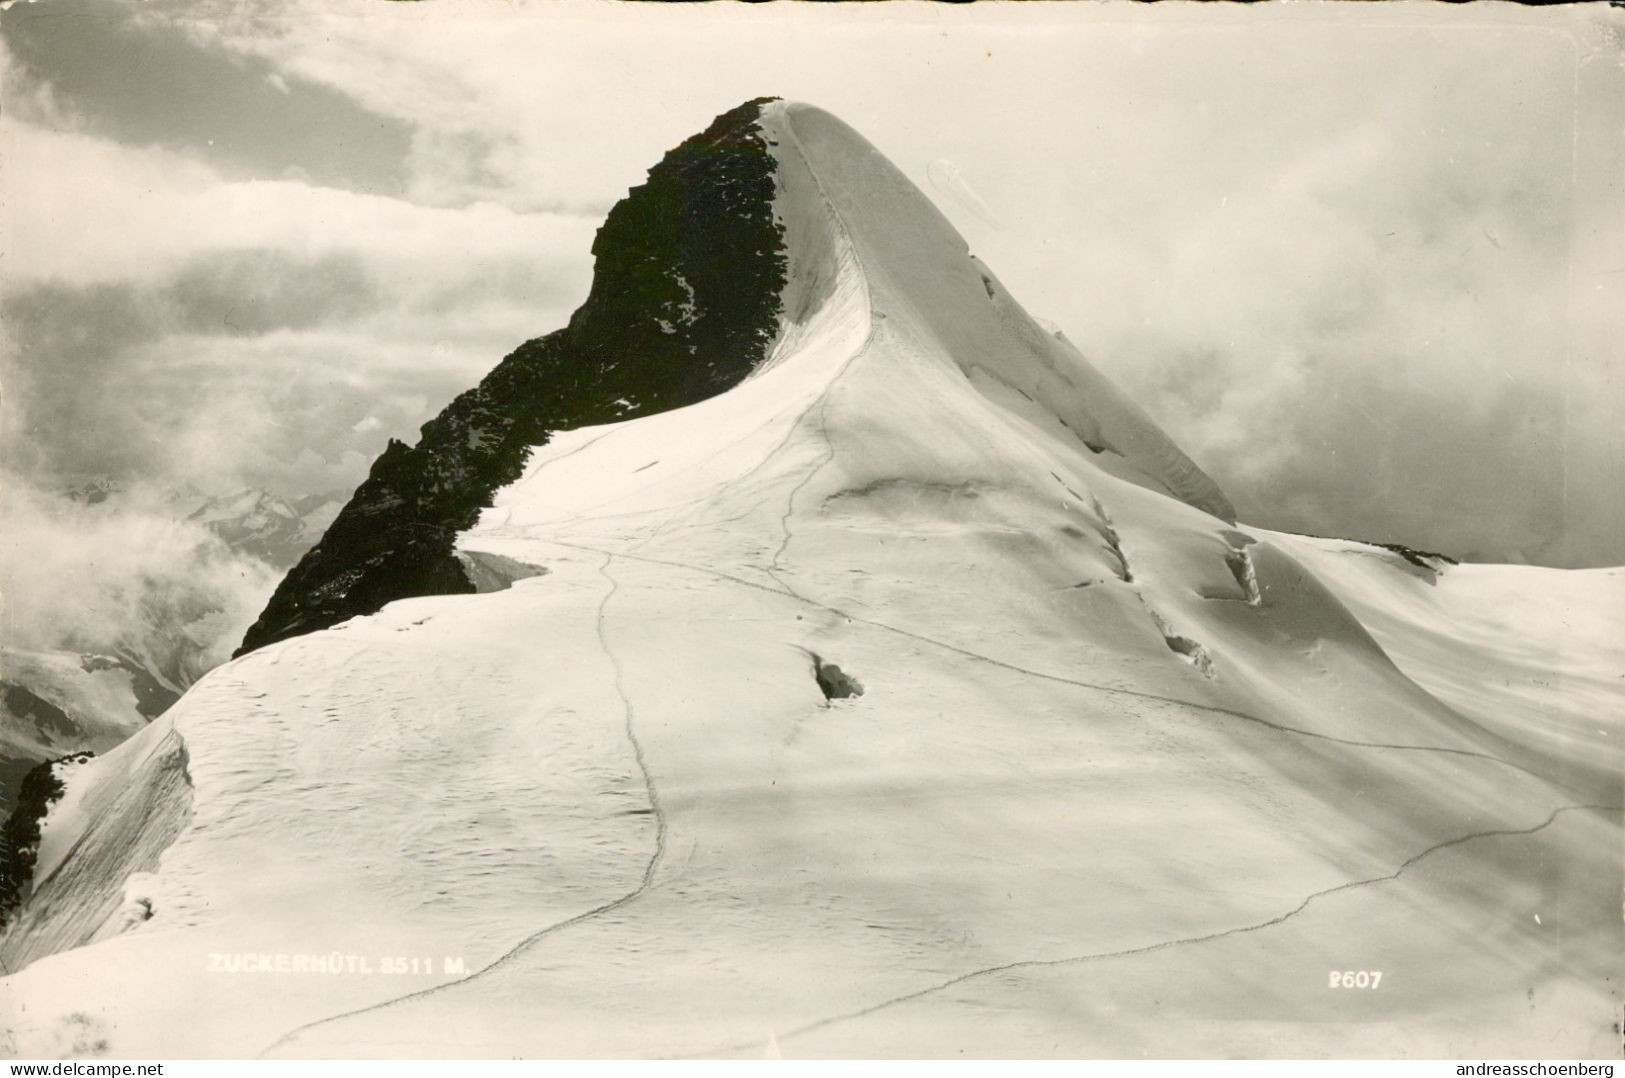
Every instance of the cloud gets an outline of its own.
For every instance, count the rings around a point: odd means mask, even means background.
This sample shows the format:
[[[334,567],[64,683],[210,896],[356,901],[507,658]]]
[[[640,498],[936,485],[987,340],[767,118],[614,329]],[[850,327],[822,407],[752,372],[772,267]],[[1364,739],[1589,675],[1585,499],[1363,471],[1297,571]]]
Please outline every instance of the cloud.
[[[191,463],[272,475],[308,449],[332,468],[410,430],[520,340],[558,325],[585,290],[594,219],[667,148],[740,99],[768,92],[814,101],[849,120],[939,201],[976,250],[1032,310],[1054,320],[1204,463],[1253,521],[1561,564],[1625,562],[1622,355],[1617,310],[1621,242],[1620,52],[1603,15],[1386,5],[1380,19],[1350,8],[1256,12],[993,5],[955,12],[800,5],[749,11],[447,0],[436,5],[148,2],[126,35],[226,82],[254,82],[218,112],[249,133],[261,111],[285,105],[278,78],[306,105],[343,98],[346,110],[330,141],[375,116],[395,135],[334,157],[271,124],[259,149],[207,144],[216,116],[191,105],[153,136],[77,75],[50,78],[37,59],[6,92],[26,107],[0,119],[0,152],[35,165],[8,170],[3,242],[11,285],[109,286],[87,334],[127,333],[114,362],[80,357],[66,364],[118,387],[86,389],[98,427],[138,441],[171,424]],[[228,302],[258,279],[267,305],[241,333],[222,323]],[[182,315],[166,290],[184,265],[215,267],[190,287],[197,310]],[[286,275],[306,266],[338,282],[332,299]],[[312,320],[291,324],[306,295]]]
[[[8,413],[0,444],[6,458],[40,480],[60,484],[80,475],[101,475],[189,483],[215,490],[261,485],[289,496],[355,485],[388,436],[408,435],[432,412],[479,377],[501,350],[483,333],[459,342],[390,325],[392,306],[358,319],[336,320],[333,307],[318,309],[242,306],[232,292],[177,291],[176,278],[153,288],[97,284],[76,288],[46,285],[10,295],[0,305],[11,339],[4,368]],[[331,469],[314,468],[312,461],[329,461]]]
[[[9,646],[35,650],[120,651],[137,658],[153,670],[183,686],[226,658],[273,590],[278,576],[266,564],[233,552],[205,528],[179,520],[166,492],[139,485],[93,506],[37,490],[15,474],[0,475],[0,513],[7,523],[0,540],[0,595],[4,596],[5,642]]]
[[[402,200],[299,182],[230,179],[190,156],[159,149],[130,147],[71,130],[55,130],[0,115],[0,150],[13,165],[6,172],[7,200],[0,214],[0,238],[6,242],[8,283],[56,277],[71,281],[143,278],[163,271],[200,251],[266,248],[304,255],[354,250],[390,268],[387,284],[408,290],[460,278],[467,263],[520,262],[535,279],[555,281],[558,289],[580,289],[596,219],[542,212],[521,213],[487,202],[450,209],[425,207]]]
[[[416,427],[521,342],[560,326],[585,292],[592,221],[549,214],[519,214],[487,203],[447,210],[309,184],[231,181],[196,161],[167,150],[121,146],[77,131],[54,131],[0,117],[0,153],[27,165],[7,170],[8,199],[0,212],[9,265],[0,296],[0,374],[6,395],[0,446],[14,466],[47,483],[76,474],[112,474],[225,489],[261,484],[289,496],[354,486],[389,436],[413,438]],[[354,430],[370,414],[380,425]]]
[[[255,336],[279,330],[307,328],[354,318],[379,308],[381,297],[363,259],[354,252],[332,252],[300,259],[276,250],[210,251],[187,260],[163,286],[161,295],[175,311],[177,328],[183,332],[223,332],[235,336]]]
[[[1131,391],[1226,488],[1245,519],[1267,526],[1403,542],[1477,559],[1575,565],[1625,563],[1619,434],[1625,413],[1617,308],[1607,313],[1573,282],[1624,248],[1617,190],[1571,165],[1574,125],[1584,120],[1573,99],[1497,83],[1494,64],[1459,69],[1422,115],[1430,124],[1365,123],[1294,140],[1251,185],[1219,185],[1206,204],[1147,206],[1130,235],[1102,226],[1069,277],[1085,297],[1065,324],[1090,354]],[[1568,49],[1507,39],[1497,48],[1561,86],[1574,61]]]
[[[80,289],[44,286],[27,295],[0,298],[0,320],[5,324],[5,362],[0,371],[6,391],[6,422],[0,432],[0,448],[13,466],[35,471],[73,470],[82,454],[124,460],[131,468],[151,463],[153,443],[125,393],[130,373],[121,363],[125,349],[160,337],[162,319],[140,292],[123,284],[99,284]]]
[[[4,29],[12,66],[32,83],[43,86],[60,109],[73,112],[81,130],[131,146],[149,146],[192,155],[234,179],[275,179],[292,167],[325,186],[395,195],[405,190],[412,126],[393,116],[368,110],[351,96],[283,70],[252,54],[222,49],[206,22],[179,11],[159,18],[155,9],[108,0],[54,0],[6,13]]]
[[[332,255],[302,259],[273,251],[206,252],[187,260],[156,282],[98,282],[77,286],[47,280],[0,294],[0,315],[8,329],[0,367],[8,390],[8,420],[0,438],[6,457],[43,476],[100,473],[130,477],[172,472],[184,465],[173,457],[174,441],[201,420],[197,408],[217,408],[227,388],[204,377],[175,377],[177,338],[200,334],[243,339],[281,331],[309,329],[376,309],[379,300],[359,260]],[[229,436],[219,449],[232,454]],[[243,388],[261,380],[250,374]]]

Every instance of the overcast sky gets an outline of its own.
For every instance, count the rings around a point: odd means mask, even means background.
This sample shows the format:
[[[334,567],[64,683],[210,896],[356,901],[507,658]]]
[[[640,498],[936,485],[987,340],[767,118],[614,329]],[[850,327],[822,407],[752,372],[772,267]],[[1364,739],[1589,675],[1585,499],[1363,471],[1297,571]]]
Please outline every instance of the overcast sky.
[[[1586,565],[1625,563],[1625,11],[1398,5],[673,5],[587,3],[40,0],[1,12],[0,306],[6,471],[38,486],[103,473],[216,489],[254,483],[291,495],[355,484],[389,435],[404,438],[519,343],[559,326],[586,293],[594,228],[662,152],[745,98],[770,93],[820,104],[855,125],[923,187],[1030,311],[1057,324],[1213,474],[1252,524],[1402,542],[1479,559]]]

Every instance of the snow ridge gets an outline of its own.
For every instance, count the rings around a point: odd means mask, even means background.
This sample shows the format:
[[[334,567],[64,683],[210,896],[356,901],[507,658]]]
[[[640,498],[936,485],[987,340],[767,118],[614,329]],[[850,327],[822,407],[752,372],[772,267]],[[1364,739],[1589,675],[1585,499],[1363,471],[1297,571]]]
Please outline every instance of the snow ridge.
[[[1543,821],[1525,829],[1486,829],[1439,842],[1408,858],[1390,873],[1349,881],[1309,894],[1293,908],[1269,919],[1201,935],[1167,940],[1135,948],[1050,959],[1029,959],[976,969],[907,994],[888,999],[865,1008],[815,1021],[775,1036],[782,1041],[869,1016],[889,1008],[934,995],[971,981],[1017,970],[1061,967],[1143,955],[1168,949],[1210,942],[1224,938],[1261,931],[1281,924],[1297,916],[1319,900],[1335,894],[1395,881],[1418,863],[1439,852],[1471,842],[1502,837],[1534,835],[1553,825],[1562,815],[1572,812],[1621,813],[1619,805],[1575,804],[1556,807]],[[710,1050],[704,1057],[751,1050],[759,1046],[754,1041]]]
[[[1434,753],[1478,759],[1514,770],[1574,793],[1575,787],[1539,771],[1489,753],[1445,746],[1382,742],[1345,738],[1276,722],[1237,709],[1132,689],[1082,680],[1032,668],[960,647],[924,634],[913,632],[813,598],[789,589],[772,587],[705,566],[626,552],[617,552],[551,537],[544,541],[556,546],[649,564],[688,570],[751,589],[787,597],[850,622],[860,624],[937,648],[981,663],[1040,680],[1118,696],[1148,700],[1245,721],[1282,733],[1362,749]]]
[[[861,135],[825,111],[800,103],[775,103],[764,109],[764,123],[782,131],[817,179],[820,193],[857,247],[869,287],[885,299],[877,306],[882,316],[905,325],[898,332],[947,359],[980,390],[980,374],[1051,412],[1051,420],[1073,430],[1079,444],[1108,446],[1144,484],[1233,523],[1235,511],[1220,489],[1142,411],[1065,340],[1048,335],[969,251],[965,241],[926,196]]]
[[[1294,1052],[1370,1018],[1418,1057],[1465,1042],[1502,1048],[1525,1030],[1591,1051],[1618,1013],[1602,953],[1619,911],[1606,853],[1616,835],[1618,784],[1556,752],[1516,728],[1518,686],[1474,686],[1457,710],[1418,686],[1403,645],[1418,643],[1423,674],[1541,663],[1589,706],[1575,722],[1616,726],[1619,687],[1606,654],[1555,667],[1533,643],[1541,618],[1577,620],[1542,575],[1485,592],[1468,566],[1426,588],[1404,562],[1327,554],[1229,521],[1220,495],[1139,412],[1019,308],[914,188],[839,121],[804,106],[770,105],[760,116],[772,217],[786,241],[783,299],[761,361],[727,391],[656,412],[623,396],[581,425],[526,444],[524,467],[450,543],[463,565],[489,568],[491,594],[400,601],[215,676],[177,715],[201,784],[191,824],[144,893],[158,897],[153,920],[100,949],[59,954],[0,982],[0,1008],[26,1000],[36,1043],[87,1001],[67,991],[115,953],[154,969],[195,942],[299,949],[308,940],[465,955],[436,982],[281,981],[185,982],[186,993],[225,987],[253,1005],[214,1045],[266,1054],[685,1055],[773,1030],[823,1054],[872,1054],[877,1043],[925,1052],[1123,1054],[1171,1042],[1255,1055],[1283,1028]],[[1306,994],[1292,978],[1308,949],[1415,958],[1381,993]],[[92,1000],[117,1020],[119,1050],[214,1047],[164,1018],[182,1003],[167,989]],[[1557,733],[1564,746],[1612,748],[1615,732],[1577,728]],[[642,329],[667,341],[651,314],[677,329],[674,307],[642,303]],[[697,327],[722,309],[695,274]],[[1199,999],[1263,1023],[1216,1023]],[[1243,961],[1252,991],[1223,998]],[[1066,1022],[1116,1007],[1121,1023]],[[1368,630],[1358,594],[1384,606]],[[219,870],[263,853],[261,872]],[[1529,1018],[1532,982],[1547,1013]],[[514,584],[517,565],[548,574]]]
[[[636,887],[617,898],[564,920],[550,924],[523,939],[485,966],[462,978],[307,1023],[287,1032],[257,1054],[257,1058],[267,1058],[308,1031],[340,1021],[385,1010],[408,1002],[433,996],[479,980],[511,964],[542,941],[565,930],[626,906],[642,897],[653,887],[656,875],[667,854],[669,821],[647,760],[644,747],[636,731],[634,706],[625,690],[621,663],[609,642],[606,625],[606,611],[621,585],[610,571],[611,557],[607,556],[598,570],[608,586],[596,611],[596,631],[601,645],[614,670],[614,686],[623,706],[625,733],[643,780],[651,814],[656,826],[654,847]]]

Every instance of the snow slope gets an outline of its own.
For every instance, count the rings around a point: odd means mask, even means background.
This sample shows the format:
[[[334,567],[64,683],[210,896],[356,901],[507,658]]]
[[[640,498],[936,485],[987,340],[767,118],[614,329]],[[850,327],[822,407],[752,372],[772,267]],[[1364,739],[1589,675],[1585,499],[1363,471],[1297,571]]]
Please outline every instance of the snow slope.
[[[1617,641],[1606,619],[1618,587],[1550,570],[1451,569],[1431,585],[1389,562],[1235,524],[1221,491],[1071,348],[1033,323],[907,180],[847,126],[806,105],[769,106],[791,269],[784,328],[770,361],[733,391],[681,410],[557,435],[458,545],[501,590],[393,603],[377,615],[272,645],[208,674],[167,714],[71,783],[73,811],[46,821],[51,849],[74,845],[5,939],[0,1009],[19,1054],[73,1054],[89,1042],[120,1056],[1014,1055],[1580,1056],[1616,1051],[1620,944],[1619,761],[1622,662],[1609,644],[1543,655],[1528,626],[1566,623]],[[863,694],[827,700],[816,675],[829,662],[858,680]],[[1382,971],[1377,988],[1329,987],[1343,971]],[[1565,679],[1561,690],[1531,685],[1542,668]]]
[[[11,579],[32,583],[22,601],[12,591],[0,657],[0,818],[10,812],[23,777],[36,763],[81,751],[105,752],[171,705],[200,674],[224,657],[226,641],[240,630],[241,604],[262,602],[273,581],[272,570],[291,567],[334,518],[343,502],[337,493],[310,496],[290,504],[262,490],[244,490],[225,497],[209,497],[187,486],[155,495],[128,490],[116,480],[103,477],[59,493],[70,508],[54,497],[23,506],[21,534],[37,538],[7,551],[17,569]],[[86,565],[70,551],[106,547],[91,540],[60,551],[63,540],[83,532],[125,540],[133,556],[119,565]],[[38,558],[48,547],[52,555],[42,566]]]
[[[1625,674],[1625,637],[1618,612],[1625,610],[1625,567],[1556,572],[1532,566],[1464,564],[1422,568],[1387,550],[1360,543],[1262,532],[1312,570],[1359,618],[1399,666],[1429,692],[1485,728],[1551,759],[1553,770],[1590,775],[1600,789],[1617,788],[1625,774],[1625,747],[1616,722]]]
[[[0,814],[10,814],[22,776],[37,763],[81,751],[107,751],[147,722],[129,663],[115,658],[66,652],[0,647]]]

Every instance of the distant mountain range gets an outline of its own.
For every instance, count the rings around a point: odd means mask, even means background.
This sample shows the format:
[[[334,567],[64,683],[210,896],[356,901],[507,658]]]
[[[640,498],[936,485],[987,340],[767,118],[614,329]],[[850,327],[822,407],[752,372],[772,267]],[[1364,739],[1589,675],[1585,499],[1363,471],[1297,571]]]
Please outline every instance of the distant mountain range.
[[[349,495],[341,491],[310,495],[289,501],[263,490],[245,489],[232,494],[208,499],[187,515],[186,520],[204,525],[234,550],[257,558],[278,569],[289,569],[318,541],[344,505]]]
[[[293,566],[317,542],[350,497],[347,491],[337,490],[286,499],[262,488],[245,488],[223,495],[210,495],[188,488],[180,488],[165,495],[164,504],[172,509],[175,519],[201,524],[216,535],[233,550],[258,559],[276,569],[285,570]],[[88,505],[102,505],[128,491],[127,486],[114,478],[96,478],[62,489],[61,496]]]
[[[211,618],[219,612],[197,596],[166,594],[158,583],[148,582],[138,606],[147,613],[135,629],[128,626],[105,638],[86,637],[62,642],[71,646],[48,649],[15,647],[18,626],[0,645],[0,815],[9,812],[24,774],[41,761],[86,751],[99,752],[112,747],[173,704],[204,669],[203,656],[218,644]],[[188,488],[168,492],[160,502],[176,521],[201,525],[231,553],[256,560],[277,571],[286,571],[317,541],[348,495],[340,490],[289,500],[264,490],[250,488],[215,497]],[[122,482],[96,477],[58,492],[62,498],[113,513],[129,491]]]

